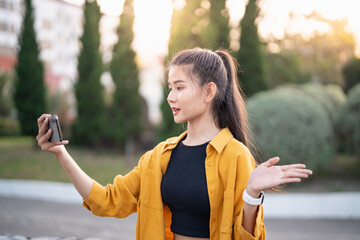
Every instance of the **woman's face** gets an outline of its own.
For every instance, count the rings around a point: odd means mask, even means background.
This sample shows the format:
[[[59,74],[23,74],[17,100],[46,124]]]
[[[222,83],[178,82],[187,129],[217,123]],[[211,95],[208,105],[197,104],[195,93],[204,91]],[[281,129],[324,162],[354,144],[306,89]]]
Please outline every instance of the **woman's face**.
[[[209,103],[205,99],[206,94],[202,87],[199,84],[199,79],[190,79],[189,74],[185,73],[191,71],[191,66],[173,66],[170,68],[169,75],[168,83],[169,89],[169,94],[167,100],[172,110],[173,115],[175,123],[181,123],[191,121],[201,120],[205,115],[209,108]]]

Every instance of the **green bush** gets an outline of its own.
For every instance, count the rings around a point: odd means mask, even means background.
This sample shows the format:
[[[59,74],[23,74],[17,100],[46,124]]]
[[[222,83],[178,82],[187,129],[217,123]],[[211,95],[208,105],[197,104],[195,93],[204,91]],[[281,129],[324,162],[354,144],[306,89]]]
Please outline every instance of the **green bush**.
[[[330,119],[333,124],[335,123],[335,119],[340,106],[341,106],[341,103],[326,90],[325,86],[319,83],[316,83],[313,82],[302,85],[300,85],[302,90],[320,103],[323,107]]]
[[[9,118],[1,117],[0,118],[0,136],[10,136],[19,135],[20,133],[20,128],[19,123],[15,120]]]
[[[325,89],[331,98],[337,111],[337,113],[344,104],[345,104],[346,100],[346,96],[343,90],[339,85],[333,84],[329,84],[325,86]]]
[[[352,153],[356,153],[356,152],[360,155],[360,84],[356,84],[348,93],[348,97],[346,102],[339,112],[336,121],[336,130],[340,143],[341,148],[347,152]]]
[[[342,70],[344,77],[345,80],[344,89],[347,94],[349,90],[356,85],[360,83],[360,59],[358,58],[353,58],[344,66]]]
[[[247,108],[249,115],[249,119],[254,135],[255,145],[260,151],[261,160],[263,161],[271,157],[279,156],[281,160],[280,164],[305,163],[310,169],[315,170],[321,167],[325,167],[333,158],[335,146],[335,139],[332,125],[326,112],[321,104],[315,99],[310,97],[302,90],[292,87],[283,87],[270,91],[259,93],[250,98],[247,103]]]

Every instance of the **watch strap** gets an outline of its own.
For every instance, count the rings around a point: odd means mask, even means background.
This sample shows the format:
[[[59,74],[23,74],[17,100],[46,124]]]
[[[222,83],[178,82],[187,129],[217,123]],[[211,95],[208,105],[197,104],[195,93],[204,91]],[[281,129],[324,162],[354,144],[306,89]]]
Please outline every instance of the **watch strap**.
[[[246,191],[246,188],[243,192],[242,199],[243,197],[244,202],[245,202],[251,205],[258,206],[256,205],[261,205],[263,203],[264,199],[264,194],[265,193],[261,192],[259,198],[254,198],[249,195]]]

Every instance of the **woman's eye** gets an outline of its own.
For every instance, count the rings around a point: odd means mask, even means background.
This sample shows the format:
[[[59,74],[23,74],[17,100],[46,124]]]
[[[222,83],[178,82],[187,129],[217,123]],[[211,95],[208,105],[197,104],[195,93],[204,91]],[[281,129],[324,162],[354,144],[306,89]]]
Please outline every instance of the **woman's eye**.
[[[182,87],[177,87],[178,92],[179,91],[183,89]]]
[[[168,91],[171,92],[172,90],[172,88],[168,88]]]

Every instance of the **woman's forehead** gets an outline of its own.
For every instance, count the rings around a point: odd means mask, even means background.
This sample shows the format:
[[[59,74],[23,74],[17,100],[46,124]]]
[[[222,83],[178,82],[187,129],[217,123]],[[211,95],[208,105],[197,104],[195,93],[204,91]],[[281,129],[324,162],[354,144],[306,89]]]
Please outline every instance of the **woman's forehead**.
[[[174,82],[177,80],[183,80],[183,81],[192,83],[196,80],[197,80],[196,76],[192,73],[192,65],[172,65],[169,70],[168,77],[168,82]]]

